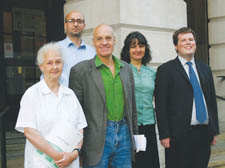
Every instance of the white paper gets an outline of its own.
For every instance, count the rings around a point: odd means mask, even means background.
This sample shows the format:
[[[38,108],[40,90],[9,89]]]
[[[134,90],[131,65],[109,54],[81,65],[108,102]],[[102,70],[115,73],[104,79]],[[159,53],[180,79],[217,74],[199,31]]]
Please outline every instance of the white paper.
[[[46,138],[46,139],[51,146],[56,150],[62,152],[72,152],[75,147],[79,144],[83,137],[83,136],[78,130],[68,123],[64,122],[60,122],[54,127],[50,133]],[[39,150],[37,150],[37,153],[39,157],[43,160],[48,167],[54,168],[58,168],[56,164],[55,165],[54,160]]]
[[[60,148],[65,152],[72,152],[72,151],[79,143],[83,137],[83,135],[75,128],[71,125],[65,122],[66,123],[58,123],[46,138],[48,141],[56,145]]]
[[[134,137],[136,148],[136,152],[143,151],[147,150],[146,149],[146,137],[143,135],[134,135]]]

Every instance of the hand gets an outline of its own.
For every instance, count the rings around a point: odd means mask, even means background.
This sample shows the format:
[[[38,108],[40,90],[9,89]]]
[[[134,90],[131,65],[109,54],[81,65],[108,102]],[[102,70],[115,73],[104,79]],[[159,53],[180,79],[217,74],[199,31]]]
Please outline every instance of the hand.
[[[63,158],[63,153],[61,152],[56,151],[54,154],[54,157],[51,157],[55,160],[59,160]]]
[[[215,145],[216,143],[216,136],[214,136],[213,140],[211,144],[211,145]]]
[[[55,160],[56,165],[60,168],[64,168],[70,165],[74,159],[75,160],[78,156],[78,154],[74,157],[75,154],[71,152],[72,153],[66,152],[62,152],[63,156],[60,160]]]
[[[166,139],[162,139],[161,142],[162,146],[166,148],[169,148],[170,146],[170,138],[164,138]]]

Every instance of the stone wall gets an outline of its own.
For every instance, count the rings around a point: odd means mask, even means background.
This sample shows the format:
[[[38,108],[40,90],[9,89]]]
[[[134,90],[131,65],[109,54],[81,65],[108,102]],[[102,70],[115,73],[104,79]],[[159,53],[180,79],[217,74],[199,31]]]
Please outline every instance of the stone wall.
[[[208,26],[209,30],[209,43],[210,47],[209,52],[209,61],[213,72],[216,90],[216,94],[220,96],[225,97],[225,80],[221,80],[223,79],[216,77],[219,76],[224,76],[225,74],[225,1],[223,0],[208,0],[208,14],[209,22]],[[219,121],[221,122],[225,122],[225,101],[218,99],[217,100],[219,112]]]

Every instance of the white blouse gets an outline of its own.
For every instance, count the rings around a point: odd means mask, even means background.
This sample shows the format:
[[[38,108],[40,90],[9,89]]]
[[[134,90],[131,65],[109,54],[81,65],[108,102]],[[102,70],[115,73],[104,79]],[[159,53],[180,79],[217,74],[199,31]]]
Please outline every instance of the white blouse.
[[[62,85],[60,85],[58,97],[49,89],[44,79],[43,79],[29,88],[28,88],[24,94],[21,100],[20,104],[20,108],[15,129],[23,133],[24,133],[24,128],[28,127],[36,129],[44,138],[48,135],[54,126],[56,124],[60,121],[63,121],[69,123],[79,130],[85,128],[87,124],[83,111],[79,102],[76,96],[72,90]],[[24,168],[44,168],[49,167],[44,164],[36,154],[36,148],[26,139],[25,153],[25,157]],[[75,168],[79,168],[79,157],[68,167]]]

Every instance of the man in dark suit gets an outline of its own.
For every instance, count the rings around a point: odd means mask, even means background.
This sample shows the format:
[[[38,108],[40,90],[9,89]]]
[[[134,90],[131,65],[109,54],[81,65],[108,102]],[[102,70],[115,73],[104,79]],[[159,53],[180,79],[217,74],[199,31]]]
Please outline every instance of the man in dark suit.
[[[112,55],[115,43],[115,39],[112,27],[102,24],[95,28],[93,35],[93,41],[97,54],[95,58],[79,63],[72,68],[70,73],[69,84],[76,94],[81,104],[87,120],[88,126],[84,131],[84,141],[81,153],[84,168],[106,168],[110,167],[119,168],[131,168],[131,157],[135,147],[134,148],[133,134],[137,134],[137,118],[135,97],[134,90],[134,83],[133,74],[128,64],[120,60]]]
[[[173,35],[173,42],[178,55],[176,59],[167,62],[158,67],[155,84],[155,100],[157,120],[161,144],[165,147],[166,168],[207,168],[208,163],[211,151],[211,144],[216,144],[216,137],[219,133],[217,105],[213,77],[209,66],[195,60],[194,56],[196,49],[196,36],[193,30],[186,27],[184,27],[177,30]]]

